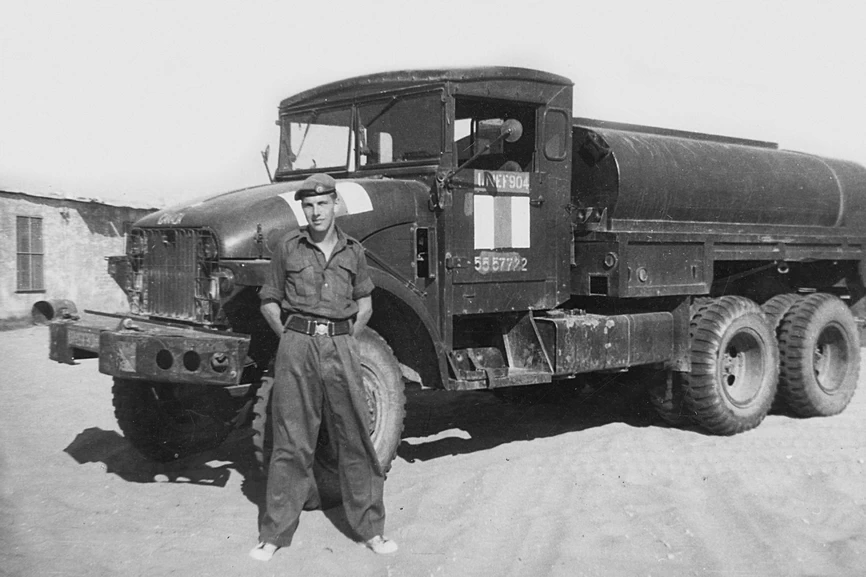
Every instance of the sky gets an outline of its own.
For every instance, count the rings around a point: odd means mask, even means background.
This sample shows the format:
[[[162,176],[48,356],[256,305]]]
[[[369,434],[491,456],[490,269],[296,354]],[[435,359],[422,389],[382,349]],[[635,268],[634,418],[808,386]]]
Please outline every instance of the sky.
[[[862,31],[863,10],[857,2],[803,1],[656,2],[487,0],[267,1],[117,1],[78,0],[74,2],[0,2],[0,190],[45,193],[139,205],[164,206],[268,181],[260,152],[268,145],[276,151],[278,101],[320,84],[362,74],[398,69],[501,65],[535,68],[565,76],[575,82],[575,116],[658,126],[778,142],[780,147],[866,163],[866,36]]]

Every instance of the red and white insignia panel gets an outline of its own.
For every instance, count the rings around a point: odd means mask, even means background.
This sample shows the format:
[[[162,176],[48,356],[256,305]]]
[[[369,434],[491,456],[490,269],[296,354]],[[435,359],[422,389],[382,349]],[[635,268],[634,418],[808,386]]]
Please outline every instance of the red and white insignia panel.
[[[530,227],[529,198],[525,196],[494,196],[474,194],[474,249],[530,248]]]

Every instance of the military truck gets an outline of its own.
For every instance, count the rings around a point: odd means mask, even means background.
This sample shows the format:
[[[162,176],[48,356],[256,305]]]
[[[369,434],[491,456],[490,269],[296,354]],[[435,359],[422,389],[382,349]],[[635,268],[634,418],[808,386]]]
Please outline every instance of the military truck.
[[[371,434],[382,465],[387,469],[399,446],[405,412],[404,376],[445,390],[522,390],[539,384],[554,386],[580,374],[634,370],[646,377],[654,406],[668,424],[696,426],[711,434],[730,435],[757,427],[775,402],[802,418],[842,412],[854,393],[858,377],[864,308],[864,242],[866,238],[866,169],[856,163],[782,150],[772,143],[573,117],[573,82],[559,75],[512,67],[384,72],[330,83],[287,98],[279,104],[280,149],[272,182],[161,210],[133,224],[125,255],[108,258],[110,272],[129,297],[130,313],[118,316],[89,311],[79,319],[52,323],[50,357],[62,363],[97,354],[100,372],[112,377],[115,413],[125,437],[144,454],[158,460],[174,459],[219,445],[233,428],[253,426],[258,446],[266,450],[267,409],[276,339],[260,315],[258,293],[279,238],[306,223],[294,192],[308,175],[324,171],[338,180],[339,227],[364,243],[375,286],[372,318],[361,342],[363,374],[372,420]]]

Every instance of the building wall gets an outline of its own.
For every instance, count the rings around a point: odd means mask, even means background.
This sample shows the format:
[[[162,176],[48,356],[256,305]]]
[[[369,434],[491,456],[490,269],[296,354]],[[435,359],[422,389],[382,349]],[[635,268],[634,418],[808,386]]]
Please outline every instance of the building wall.
[[[128,312],[128,307],[125,294],[107,273],[106,256],[125,254],[124,222],[133,222],[156,209],[124,207],[92,201],[47,197],[0,191],[0,290],[0,320],[30,318],[34,303],[45,300],[67,299],[74,302],[79,312],[89,309],[115,313]],[[17,220],[18,216],[41,217],[44,253],[44,292],[17,292]]]

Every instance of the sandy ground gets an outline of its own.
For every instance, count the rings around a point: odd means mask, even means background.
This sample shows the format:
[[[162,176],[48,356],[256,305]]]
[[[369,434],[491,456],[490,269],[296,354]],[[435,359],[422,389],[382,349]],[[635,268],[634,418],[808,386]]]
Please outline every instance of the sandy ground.
[[[395,556],[378,557],[348,539],[341,510],[305,512],[294,544],[266,564],[250,560],[246,553],[255,543],[262,488],[249,479],[249,441],[237,433],[218,451],[166,467],[147,462],[125,442],[114,421],[109,377],[99,374],[95,359],[70,367],[47,360],[48,328],[36,327],[0,333],[2,406],[0,417],[0,574],[37,576],[297,576],[685,576],[690,575],[771,576],[866,575],[866,395],[860,392],[843,415],[825,419],[799,420],[773,414],[756,430],[728,439],[662,426],[644,403],[639,382],[622,378],[594,394],[550,395],[531,405],[503,402],[490,394],[410,391],[405,438],[386,485],[389,533],[402,547]]]

